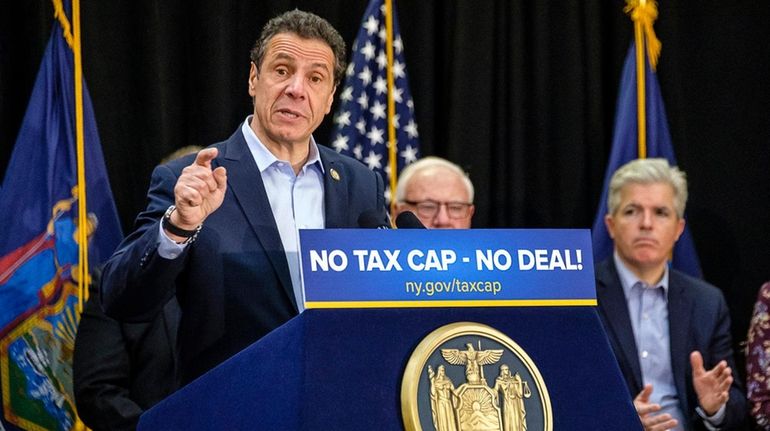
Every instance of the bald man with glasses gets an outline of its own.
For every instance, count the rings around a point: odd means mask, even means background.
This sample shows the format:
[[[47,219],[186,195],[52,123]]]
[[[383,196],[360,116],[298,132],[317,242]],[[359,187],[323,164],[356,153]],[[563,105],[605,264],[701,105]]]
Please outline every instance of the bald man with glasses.
[[[471,227],[471,220],[475,210],[473,203],[474,193],[473,184],[463,170],[457,165],[442,158],[432,156],[423,158],[407,166],[402,172],[399,178],[396,190],[396,201],[393,218],[405,211],[412,211],[427,228],[463,229]]]

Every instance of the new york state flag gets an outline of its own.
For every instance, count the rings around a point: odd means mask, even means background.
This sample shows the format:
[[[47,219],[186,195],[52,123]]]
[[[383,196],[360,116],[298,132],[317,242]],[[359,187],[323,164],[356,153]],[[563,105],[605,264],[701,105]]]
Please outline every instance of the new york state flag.
[[[69,430],[86,429],[77,416],[72,385],[72,361],[75,336],[79,320],[78,303],[78,271],[80,247],[88,246],[92,267],[107,259],[121,240],[121,232],[105,168],[89,96],[83,84],[83,124],[86,189],[88,193],[86,223],[78,224],[78,185],[75,128],[75,81],[69,1],[54,0],[57,16],[0,191],[0,375],[2,402],[0,430]],[[79,225],[86,226],[88,245],[78,241]]]

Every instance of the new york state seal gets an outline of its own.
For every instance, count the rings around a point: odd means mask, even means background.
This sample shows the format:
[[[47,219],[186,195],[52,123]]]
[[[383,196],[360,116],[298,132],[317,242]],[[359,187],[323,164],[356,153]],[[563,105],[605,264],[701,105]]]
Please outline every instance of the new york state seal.
[[[401,404],[404,423],[406,431],[520,431],[535,430],[552,431],[552,410],[546,385],[535,364],[522,348],[502,332],[483,324],[468,322],[458,322],[438,328],[423,339],[415,349],[407,364],[402,381]]]

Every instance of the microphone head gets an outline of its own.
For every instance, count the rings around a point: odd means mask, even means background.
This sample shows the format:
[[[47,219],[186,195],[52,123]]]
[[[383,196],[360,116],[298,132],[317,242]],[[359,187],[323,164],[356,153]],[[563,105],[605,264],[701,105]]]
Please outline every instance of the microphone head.
[[[413,212],[409,211],[405,211],[396,216],[396,226],[401,229],[425,229],[425,227],[422,223]]]
[[[363,228],[382,229],[390,229],[391,227],[389,221],[385,212],[381,210],[370,209],[365,211],[360,214],[357,220],[359,227]]]

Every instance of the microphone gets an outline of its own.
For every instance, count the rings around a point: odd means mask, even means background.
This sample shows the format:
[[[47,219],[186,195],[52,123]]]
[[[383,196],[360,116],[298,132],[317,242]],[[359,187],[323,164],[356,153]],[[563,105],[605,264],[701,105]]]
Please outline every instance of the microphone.
[[[392,229],[387,215],[383,210],[369,209],[360,214],[357,221],[360,228],[383,229]]]
[[[426,228],[412,211],[405,211],[396,216],[396,226],[401,229],[426,229]]]

